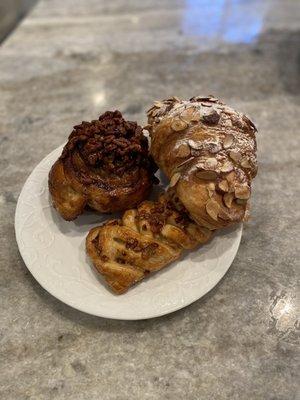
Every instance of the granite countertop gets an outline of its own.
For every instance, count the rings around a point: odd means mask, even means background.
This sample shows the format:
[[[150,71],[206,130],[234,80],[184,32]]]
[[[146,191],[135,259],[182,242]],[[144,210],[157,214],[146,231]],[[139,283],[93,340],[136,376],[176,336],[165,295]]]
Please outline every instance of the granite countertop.
[[[4,400],[71,399],[107,400],[182,399],[295,400],[299,398],[299,321],[297,317],[297,288],[299,293],[299,169],[300,79],[299,70],[300,48],[299,2],[294,0],[247,1],[121,0],[42,0],[0,48],[0,237],[0,341],[0,398]],[[245,226],[239,253],[226,276],[208,295],[186,308],[167,316],[150,320],[130,322],[107,320],[87,315],[70,308],[48,294],[31,276],[20,257],[14,235],[14,216],[17,199],[26,178],[38,162],[53,149],[63,142],[74,124],[96,117],[106,109],[120,109],[127,118],[145,122],[144,111],[153,100],[176,95],[183,98],[211,93],[252,117],[258,127],[259,173],[255,181],[252,203],[252,219]]]

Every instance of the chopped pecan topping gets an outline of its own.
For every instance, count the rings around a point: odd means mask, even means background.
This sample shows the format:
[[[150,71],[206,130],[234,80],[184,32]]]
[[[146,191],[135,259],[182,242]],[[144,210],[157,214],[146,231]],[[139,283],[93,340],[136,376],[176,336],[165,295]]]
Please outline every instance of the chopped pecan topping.
[[[126,121],[119,111],[107,111],[96,120],[89,122],[83,122],[79,125],[75,126],[63,151],[61,158],[65,158],[71,154],[76,149],[86,164],[96,168],[101,167],[102,170],[110,173],[121,174],[128,170],[138,166],[150,167],[154,170],[156,169],[153,162],[148,158],[148,143],[147,139],[143,134],[142,129],[136,122]]]

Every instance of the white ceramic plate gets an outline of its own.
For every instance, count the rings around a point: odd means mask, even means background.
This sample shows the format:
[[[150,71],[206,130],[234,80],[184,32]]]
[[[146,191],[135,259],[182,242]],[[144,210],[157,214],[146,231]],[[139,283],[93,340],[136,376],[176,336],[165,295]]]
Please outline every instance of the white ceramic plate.
[[[183,258],[138,284],[126,293],[120,296],[112,294],[102,282],[102,279],[93,268],[85,253],[85,237],[90,229],[110,217],[96,214],[91,212],[83,214],[73,222],[67,222],[62,219],[53,208],[49,197],[47,181],[50,168],[61,153],[62,147],[59,147],[42,160],[28,178],[23,188],[18,201],[15,218],[15,224],[16,236],[20,252],[27,267],[38,282],[50,293],[63,302],[81,311],[98,316],[109,318],[128,320],[146,319],[163,315],[175,311],[192,303],[204,295],[216,285],[224,275],[230,266],[238,249],[242,232],[242,224],[233,229],[228,229],[218,233],[210,243],[202,247],[198,251],[190,252]]]

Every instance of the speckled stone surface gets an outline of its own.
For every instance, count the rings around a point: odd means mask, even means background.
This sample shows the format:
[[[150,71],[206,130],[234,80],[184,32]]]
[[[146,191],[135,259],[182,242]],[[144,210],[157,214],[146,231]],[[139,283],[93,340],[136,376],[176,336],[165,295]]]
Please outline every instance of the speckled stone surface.
[[[120,0],[109,1],[89,0],[43,0],[0,48],[0,307],[0,398],[4,400],[70,399],[75,400],[148,400],[167,399],[294,400],[299,399],[299,286],[299,185],[300,67],[300,2],[295,0],[246,1]],[[106,109],[118,108],[129,118],[145,122],[144,110],[156,99],[176,95],[184,97],[211,93],[253,117],[258,127],[259,169],[252,200],[252,220],[246,225],[238,255],[224,279],[204,298],[176,313],[153,320],[130,322],[107,320],[83,314],[63,304],[44,291],[28,272],[19,254],[14,236],[14,214],[17,199],[26,178],[37,163],[53,149],[63,142],[75,123],[93,118]]]

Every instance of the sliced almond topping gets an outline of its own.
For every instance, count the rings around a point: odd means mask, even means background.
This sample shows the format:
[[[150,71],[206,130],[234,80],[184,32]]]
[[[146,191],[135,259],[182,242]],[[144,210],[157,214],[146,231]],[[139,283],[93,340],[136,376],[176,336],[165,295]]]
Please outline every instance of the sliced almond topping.
[[[227,180],[221,180],[223,181],[219,182],[218,187],[222,192],[228,192],[229,190],[229,186]]]
[[[180,102],[181,101],[177,96],[173,96],[171,99],[175,101]]]
[[[171,178],[170,182],[169,187],[174,187],[177,183],[179,180],[181,176],[182,175],[178,172],[174,174]]]
[[[226,175],[226,180],[230,183],[234,183],[236,176],[236,175],[234,171],[231,171],[230,173]]]
[[[209,198],[212,198],[214,194],[214,191],[211,191],[207,186],[207,191]]]
[[[247,158],[243,158],[241,161],[241,166],[245,168],[251,168],[251,166]]]
[[[161,108],[159,107],[165,106],[163,105],[165,104],[160,101],[154,101],[154,103],[153,103],[155,107]]]
[[[232,202],[234,198],[234,197],[233,193],[226,193],[223,197],[224,204],[225,204],[227,208],[231,208]]]
[[[190,100],[191,101],[210,101],[211,97],[212,99],[213,97],[214,96],[210,95],[206,97],[197,96],[193,96]]]
[[[198,142],[200,143],[198,143],[193,140],[188,140],[188,143],[191,148],[197,150],[201,149],[203,147],[202,143]]]
[[[232,122],[230,118],[228,118],[224,120],[223,124],[227,127],[232,127]]]
[[[237,163],[239,162],[241,158],[241,154],[238,152],[234,151],[230,151],[229,155],[231,159],[232,159]]]
[[[196,122],[200,121],[201,117],[201,116],[199,112],[195,112],[192,117],[191,120],[192,122]]]
[[[177,110],[177,109],[182,107],[182,104],[180,103],[174,103],[172,109],[172,111]]]
[[[176,150],[176,156],[182,158],[186,157],[190,155],[190,147],[186,144],[181,144]]]
[[[172,122],[171,126],[174,131],[181,131],[185,129],[186,127],[187,129],[188,124],[184,121],[180,119],[176,119]]]
[[[232,145],[234,140],[234,136],[231,134],[227,134],[225,138],[223,143],[223,147],[226,149],[230,148]]]
[[[196,176],[201,179],[206,180],[215,180],[217,177],[217,173],[214,171],[205,170],[201,170],[196,172]]]
[[[224,209],[220,208],[218,215],[221,219],[226,221],[229,220],[230,220],[230,216]]]
[[[214,182],[213,184],[212,182],[208,184],[207,187],[207,188],[208,195],[211,199],[215,193],[215,187]]]
[[[205,163],[207,167],[208,167],[212,168],[217,166],[218,164],[217,160],[214,158],[208,158]]]
[[[249,190],[248,186],[239,186],[235,188],[235,196],[239,199],[249,199],[250,195],[250,188]]]
[[[184,110],[183,111],[180,116],[184,121],[189,122],[192,120],[194,113],[194,109],[193,107],[189,107]]]
[[[206,211],[209,216],[216,221],[218,221],[218,213],[220,209],[220,206],[216,200],[210,199],[206,204]]]
[[[213,96],[214,95],[209,95],[209,101],[214,102],[214,103],[219,101],[218,100],[218,99]]]
[[[224,172],[229,172],[233,170],[233,166],[231,162],[227,161],[221,166],[221,171]]]
[[[152,107],[148,109],[147,114],[147,115],[151,114],[154,109],[157,107],[153,106]]]
[[[212,107],[212,104],[210,103],[205,102],[201,102],[201,105],[204,107]]]
[[[236,112],[231,108],[227,106],[223,108],[223,111],[228,115],[236,115]]]

